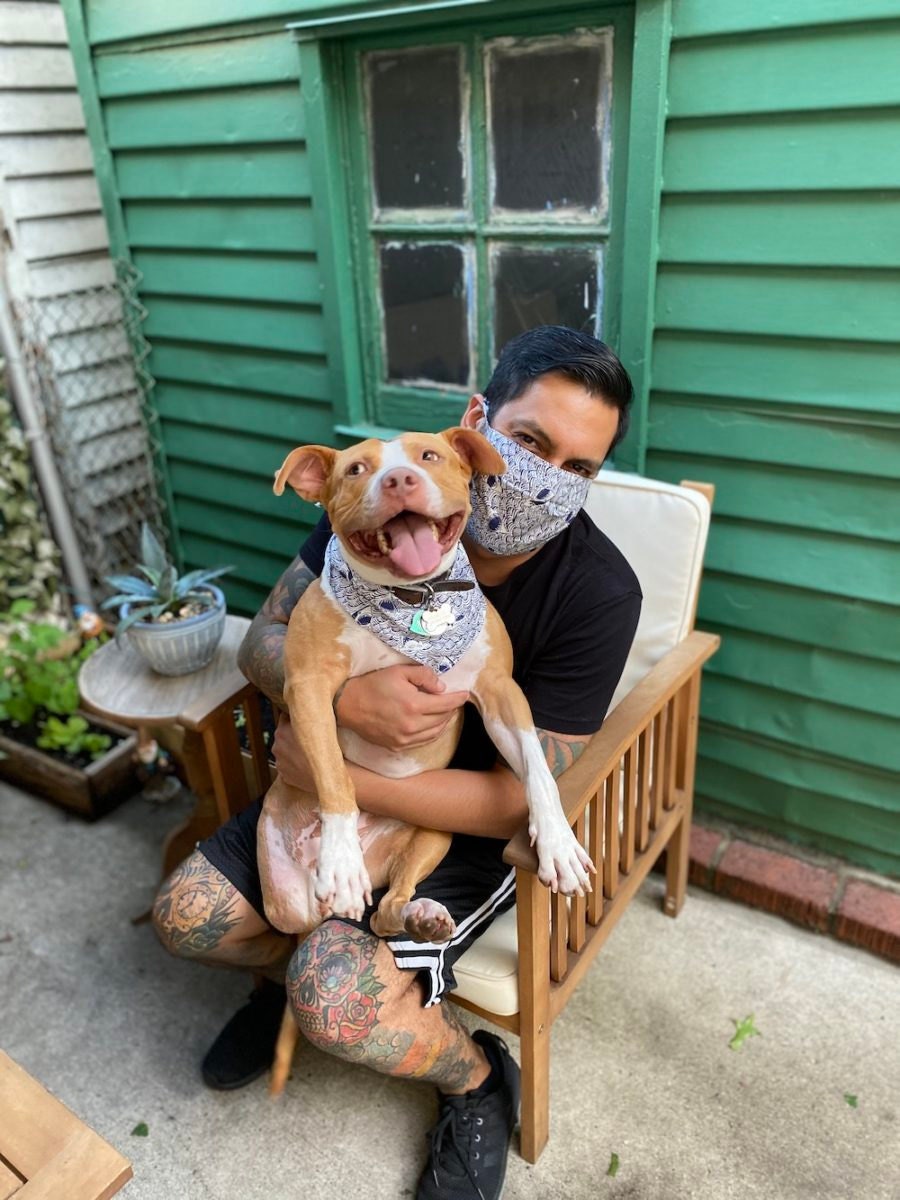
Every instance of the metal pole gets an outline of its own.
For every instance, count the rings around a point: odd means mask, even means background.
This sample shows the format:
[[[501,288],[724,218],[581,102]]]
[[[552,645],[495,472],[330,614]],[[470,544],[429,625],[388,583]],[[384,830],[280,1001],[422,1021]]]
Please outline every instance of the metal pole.
[[[64,568],[76,602],[92,608],[94,604],[91,586],[40,409],[31,389],[5,288],[0,279],[0,351],[8,365],[13,400],[31,454],[36,476],[55,540],[61,552]]]

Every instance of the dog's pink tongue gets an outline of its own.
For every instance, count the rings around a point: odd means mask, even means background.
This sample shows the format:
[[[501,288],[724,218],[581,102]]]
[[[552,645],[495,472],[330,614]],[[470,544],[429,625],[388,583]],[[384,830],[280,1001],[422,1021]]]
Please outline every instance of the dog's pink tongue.
[[[390,561],[405,575],[411,578],[427,576],[437,568],[441,558],[441,549],[426,518],[415,514],[405,513],[389,521],[385,527],[391,541]]]

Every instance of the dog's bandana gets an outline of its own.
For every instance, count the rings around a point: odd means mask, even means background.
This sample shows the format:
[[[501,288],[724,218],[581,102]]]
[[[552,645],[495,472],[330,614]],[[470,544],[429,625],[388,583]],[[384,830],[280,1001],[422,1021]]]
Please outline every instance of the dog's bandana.
[[[448,573],[425,584],[399,585],[395,588],[369,582],[353,571],[346,561],[338,538],[333,535],[327,545],[322,580],[326,590],[355,623],[366,628],[387,645],[439,673],[447,672],[458,662],[480,634],[485,620],[486,604],[462,545],[458,545],[455,559]],[[442,590],[441,585],[456,582],[473,585],[463,590]],[[397,596],[398,591],[410,596],[421,592],[422,601],[409,603]]]
[[[485,419],[476,427],[499,452],[508,466],[504,475],[473,474],[470,486],[472,514],[467,525],[467,534],[480,546],[496,555],[512,555],[536,549],[560,533],[571,523],[586,501],[591,480],[549,464],[536,454],[492,428]]]

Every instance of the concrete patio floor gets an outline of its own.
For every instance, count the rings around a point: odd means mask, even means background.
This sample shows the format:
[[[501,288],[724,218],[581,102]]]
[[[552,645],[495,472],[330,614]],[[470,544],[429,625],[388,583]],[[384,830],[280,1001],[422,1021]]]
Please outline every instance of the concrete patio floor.
[[[504,1200],[802,1200],[898,1200],[900,1194],[900,972],[888,962],[696,890],[676,922],[660,914],[661,881],[649,880],[553,1033],[551,1142],[536,1168],[512,1153]],[[238,1093],[214,1094],[202,1086],[197,1066],[211,1039],[249,991],[247,978],[170,959],[160,948],[149,925],[130,921],[149,906],[158,877],[162,836],[188,809],[186,795],[162,807],[139,795],[93,826],[0,784],[0,1046],[132,1161],[136,1178],[120,1193],[127,1200],[315,1200],[336,1195],[390,1200],[413,1195],[434,1110],[433,1090],[369,1074],[304,1046],[283,1099],[270,1102],[263,1079]],[[736,1052],[728,1048],[736,1020],[753,1014],[759,1033]],[[620,1158],[617,1176],[606,1175],[612,1152]],[[149,1127],[148,1137],[131,1136],[140,1121]]]

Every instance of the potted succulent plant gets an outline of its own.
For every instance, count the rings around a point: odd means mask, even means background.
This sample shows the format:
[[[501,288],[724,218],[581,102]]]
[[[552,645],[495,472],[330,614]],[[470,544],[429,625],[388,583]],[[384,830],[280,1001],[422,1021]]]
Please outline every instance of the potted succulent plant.
[[[83,637],[58,615],[39,613],[33,600],[17,599],[0,618],[0,777],[91,818],[100,816],[137,789],[134,734],[101,718],[79,712],[78,672],[106,635]]]
[[[150,526],[144,523],[141,536],[141,562],[135,568],[140,575],[109,576],[105,580],[116,592],[100,606],[105,609],[119,608],[120,620],[116,630],[117,640],[127,633],[131,643],[154,670],[163,675],[183,675],[204,667],[212,658],[224,631],[226,609],[223,593],[210,582],[230,570],[231,566],[194,570],[180,577]]]

